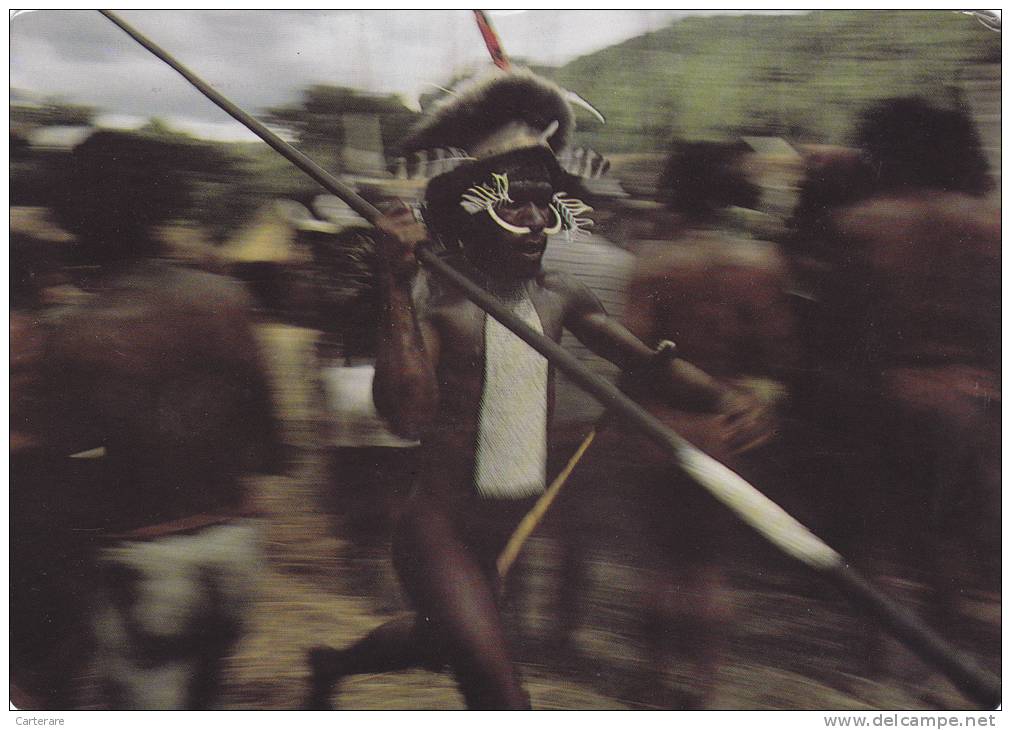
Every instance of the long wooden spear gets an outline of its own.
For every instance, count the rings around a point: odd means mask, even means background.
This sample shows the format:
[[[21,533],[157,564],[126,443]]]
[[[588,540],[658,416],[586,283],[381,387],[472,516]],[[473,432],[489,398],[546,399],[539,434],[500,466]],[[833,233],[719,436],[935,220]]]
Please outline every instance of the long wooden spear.
[[[550,339],[531,329],[499,301],[424,246],[417,251],[417,257],[426,267],[456,285],[471,301],[498,320],[604,405],[613,414],[646,435],[667,451],[678,466],[746,523],[784,552],[819,572],[840,587],[851,599],[862,605],[911,648],[943,670],[968,695],[988,707],[996,707],[1001,701],[1000,680],[950,645],[920,619],[869,584],[841,556],[737,474],[694,447],[621,392],[616,386],[592,373],[579,360]],[[183,76],[205,96],[252,131],[372,224],[382,216],[378,210],[250,115],[235,105],[110,10],[99,11],[136,41]]]

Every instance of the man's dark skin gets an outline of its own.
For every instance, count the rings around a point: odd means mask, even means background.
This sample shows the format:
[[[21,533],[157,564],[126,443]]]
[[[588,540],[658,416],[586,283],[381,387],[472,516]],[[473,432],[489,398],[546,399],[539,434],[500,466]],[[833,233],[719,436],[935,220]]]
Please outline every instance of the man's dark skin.
[[[429,239],[429,231],[405,209],[388,214],[379,222],[380,282],[383,298],[373,395],[378,410],[399,434],[422,439],[423,455],[418,484],[400,519],[394,538],[394,563],[418,617],[388,623],[345,651],[317,649],[309,654],[315,677],[310,705],[325,707],[330,686],[339,676],[419,666],[452,666],[470,709],[517,709],[530,707],[510,659],[496,600],[499,588],[494,559],[531,501],[478,498],[473,482],[474,454],[484,373],[484,312],[455,290],[438,291],[426,301],[412,302],[412,283],[417,271],[414,248]],[[551,183],[536,177],[512,180],[509,192],[513,201],[496,208],[497,215],[508,224],[530,229],[530,233],[514,234],[498,226],[484,212],[474,215],[471,230],[460,231],[466,271],[494,291],[524,286],[537,312],[545,335],[558,342],[565,326],[591,349],[629,371],[649,364],[654,352],[609,316],[588,288],[566,276],[541,270],[541,259],[548,239],[543,230],[553,221]],[[727,413],[725,437],[732,443],[745,443],[762,427],[762,417],[750,404],[686,362],[671,361],[666,377],[655,383],[682,407]],[[553,388],[548,388],[550,414]]]

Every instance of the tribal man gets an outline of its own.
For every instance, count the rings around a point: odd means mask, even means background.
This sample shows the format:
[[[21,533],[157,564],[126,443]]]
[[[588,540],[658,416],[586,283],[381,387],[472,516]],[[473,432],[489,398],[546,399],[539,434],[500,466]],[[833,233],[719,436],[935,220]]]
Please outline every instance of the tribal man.
[[[466,150],[455,168],[431,179],[425,193],[423,226],[406,208],[386,215],[379,225],[377,278],[382,300],[374,393],[376,407],[398,433],[422,440],[422,460],[418,481],[396,527],[393,546],[395,567],[416,614],[389,622],[345,650],[318,647],[310,651],[312,708],[328,708],[331,688],[343,676],[418,667],[451,668],[470,709],[517,709],[530,707],[510,657],[497,602],[496,557],[525,511],[545,488],[546,432],[553,405],[552,371],[545,359],[458,292],[421,279],[414,255],[415,247],[433,238],[457,253],[455,265],[496,295],[529,326],[558,342],[564,326],[594,351],[631,373],[651,363],[653,351],[609,316],[589,290],[568,277],[542,269],[541,260],[550,234],[578,234],[587,207],[564,192],[574,188],[553,154],[565,145],[573,115],[558,88],[527,72],[516,71],[483,80],[455,93],[411,136],[407,149],[446,147]],[[654,386],[682,408],[725,413],[724,437],[730,442],[749,442],[764,425],[762,410],[682,360],[670,360]]]

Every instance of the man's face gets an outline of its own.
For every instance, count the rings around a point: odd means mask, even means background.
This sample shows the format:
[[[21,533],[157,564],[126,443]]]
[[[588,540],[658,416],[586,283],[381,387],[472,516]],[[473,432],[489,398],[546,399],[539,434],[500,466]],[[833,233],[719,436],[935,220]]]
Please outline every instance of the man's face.
[[[545,230],[555,224],[557,214],[550,208],[553,192],[552,186],[548,181],[519,179],[515,181],[510,181],[509,192],[512,202],[502,203],[495,207],[495,215],[502,221],[512,227],[530,230],[519,234],[508,230],[494,220],[489,213],[480,213],[476,222],[476,239],[465,243],[468,257],[477,267],[496,278],[507,279],[527,279],[539,273],[547,239]]]

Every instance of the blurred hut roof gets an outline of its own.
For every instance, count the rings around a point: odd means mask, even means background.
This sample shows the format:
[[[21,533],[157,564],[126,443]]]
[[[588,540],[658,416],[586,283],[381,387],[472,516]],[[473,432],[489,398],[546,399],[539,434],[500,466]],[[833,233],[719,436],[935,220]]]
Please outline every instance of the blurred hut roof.
[[[741,140],[756,153],[760,155],[767,156],[794,158],[800,158],[800,153],[784,139],[780,137],[748,136],[742,136]]]
[[[10,211],[10,235],[15,236],[20,236],[47,243],[66,244],[74,240],[73,235],[58,226],[50,217],[49,210],[44,207],[11,206]]]
[[[219,252],[223,260],[233,263],[252,263],[257,262],[286,264],[306,262],[310,254],[296,244],[298,231],[306,227],[314,227],[320,223],[305,206],[290,200],[276,200],[264,206],[255,214],[250,222],[244,226],[222,246]]]
[[[414,204],[420,202],[423,198],[430,176],[424,177],[392,177],[354,178],[356,187],[366,199],[377,200],[399,199],[408,204]]]
[[[159,239],[165,244],[169,256],[175,260],[212,272],[223,273],[226,269],[220,250],[209,240],[205,231],[201,227],[190,225],[165,225],[158,228]]]
[[[93,126],[83,125],[64,126],[60,125],[53,125],[40,127],[26,132],[25,136],[31,146],[37,148],[69,150],[75,147],[89,137],[95,130]]]
[[[328,194],[321,194],[314,198],[311,203],[312,209],[318,216],[331,225],[336,225],[340,227],[360,224],[365,221],[342,200],[336,196]]]

